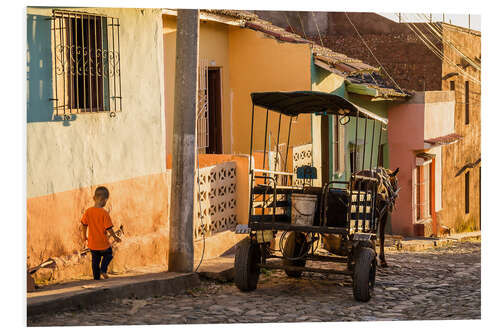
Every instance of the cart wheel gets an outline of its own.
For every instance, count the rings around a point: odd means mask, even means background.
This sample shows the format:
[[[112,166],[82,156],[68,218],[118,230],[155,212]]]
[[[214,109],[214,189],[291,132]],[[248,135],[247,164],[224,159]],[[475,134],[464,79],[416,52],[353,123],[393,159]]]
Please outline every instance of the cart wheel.
[[[284,249],[283,249],[287,256],[294,257],[298,257],[302,253],[300,253],[303,242],[305,242],[305,236],[301,233],[295,232],[291,232],[287,238],[285,242]],[[305,259],[297,260],[293,260],[283,259],[283,263],[284,265],[301,267],[305,267],[306,261]],[[302,275],[303,271],[297,271],[285,270],[285,273],[290,277],[298,278]],[[307,252],[307,247],[303,249]]]
[[[235,262],[234,266],[235,270],[235,274],[234,278],[236,286],[243,291],[251,291],[256,289],[260,272],[260,268],[256,265],[260,262],[260,253],[258,245],[251,242],[250,238],[246,238],[237,248],[235,258]]]
[[[369,301],[372,295],[375,282],[376,268],[376,262],[375,253],[372,248],[362,247],[358,249],[355,261],[353,277],[353,290],[354,298],[359,301],[365,302]]]

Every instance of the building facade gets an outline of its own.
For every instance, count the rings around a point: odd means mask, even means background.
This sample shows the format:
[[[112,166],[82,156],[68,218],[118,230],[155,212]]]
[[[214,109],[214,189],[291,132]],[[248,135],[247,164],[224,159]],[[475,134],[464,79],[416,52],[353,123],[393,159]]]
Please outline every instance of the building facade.
[[[112,263],[112,270],[119,271],[154,263],[166,264],[168,249],[168,224],[170,173],[166,170],[165,153],[163,51],[161,9],[123,9],[87,8],[80,10],[68,8],[29,8],[27,12],[27,242],[28,266],[34,267],[49,258],[59,258],[58,269],[51,273],[52,280],[62,280],[90,274],[89,256],[81,258],[77,253],[84,247],[81,239],[80,220],[84,210],[94,204],[92,197],[97,186],[106,185],[111,192],[107,207],[115,227],[124,226],[127,242],[123,242]]]
[[[481,89],[480,80],[481,58],[481,33],[476,31],[441,22],[423,23],[398,23],[374,13],[354,13],[330,12],[325,15],[297,15],[297,12],[270,12],[258,12],[263,17],[318,42],[322,42],[325,46],[375,66],[383,66],[385,75],[389,75],[401,88],[417,91],[455,91],[454,133],[462,137],[458,143],[442,146],[442,167],[444,171],[442,193],[442,210],[436,213],[437,226],[432,234],[467,231],[480,229],[481,176],[480,167],[481,158],[480,147],[481,130],[480,125],[480,111]],[[308,28],[316,21],[319,25],[315,33]],[[290,20],[294,17],[301,20]],[[391,168],[399,167],[391,164]]]

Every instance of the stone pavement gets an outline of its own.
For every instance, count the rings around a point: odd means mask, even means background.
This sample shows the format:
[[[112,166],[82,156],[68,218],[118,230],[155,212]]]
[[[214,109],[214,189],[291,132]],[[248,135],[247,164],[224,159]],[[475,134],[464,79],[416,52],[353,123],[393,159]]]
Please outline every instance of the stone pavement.
[[[174,294],[184,291],[189,288],[197,287],[200,283],[198,275],[194,273],[159,272],[146,274],[121,276],[99,281],[89,280],[75,281],[58,285],[47,286],[40,290],[28,293],[27,298],[27,312],[28,316],[46,313],[54,313],[62,309],[67,310],[73,310],[113,300],[119,298],[126,298],[133,297],[137,298],[146,297],[157,295]]]
[[[138,299],[131,298],[112,301],[83,310],[28,316],[28,326],[116,325],[210,323],[308,322],[319,321],[423,320],[438,319],[481,319],[481,245],[480,241],[454,242],[438,247],[432,247],[417,252],[401,251],[389,251],[386,256],[390,267],[378,270],[374,297],[367,303],[356,302],[352,295],[351,277],[306,272],[301,279],[287,278],[283,271],[262,271],[257,290],[247,293],[239,291],[233,283],[223,283],[211,280],[202,280],[201,285],[174,296],[167,295]],[[313,263],[315,267],[330,267],[339,264],[331,263]]]

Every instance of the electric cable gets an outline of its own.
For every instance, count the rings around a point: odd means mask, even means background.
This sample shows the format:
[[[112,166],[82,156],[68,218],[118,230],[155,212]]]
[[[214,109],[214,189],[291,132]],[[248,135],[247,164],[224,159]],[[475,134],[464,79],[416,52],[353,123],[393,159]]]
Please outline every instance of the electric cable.
[[[297,15],[299,19],[303,32],[305,38],[308,39],[307,35],[306,35],[303,23],[300,15],[298,11],[297,14]]]
[[[426,47],[430,50],[441,60],[457,68],[463,75],[480,84],[480,80],[479,80],[472,76],[454,63],[447,57],[443,54],[439,48],[432,43],[429,39],[414,23],[410,22],[404,22],[414,33],[422,42]]]
[[[420,29],[413,23],[406,23],[410,28],[416,35],[424,44],[428,48],[441,60],[457,68],[463,75],[468,77],[471,80],[477,83],[481,81],[472,76],[457,65],[451,60],[442,53],[438,47],[434,45]]]
[[[426,27],[427,27],[427,31],[431,32],[446,44],[452,48],[464,58],[469,64],[475,68],[480,71],[481,69],[480,65],[477,64],[455,46],[452,40],[448,40],[444,38],[443,34],[442,27],[440,27],[438,23],[426,22],[424,22]],[[422,15],[423,17],[423,21],[428,20],[427,16],[424,14],[416,14],[418,15]]]
[[[324,47],[324,46],[321,36],[317,22],[315,18],[314,12],[311,12],[314,21],[318,32],[318,34],[322,47]]]
[[[292,25],[290,23],[287,15],[286,12],[283,12],[283,16],[284,15],[288,25],[292,31],[292,33],[296,34],[294,30]]]
[[[354,24],[349,17],[347,13],[348,12],[344,12],[348,20],[353,27],[356,32],[358,36],[361,40],[365,46],[379,65],[384,71],[391,80],[399,90],[402,93],[404,93],[402,89],[400,87],[396,82],[385,68],[376,57],[367,44],[364,40]]]

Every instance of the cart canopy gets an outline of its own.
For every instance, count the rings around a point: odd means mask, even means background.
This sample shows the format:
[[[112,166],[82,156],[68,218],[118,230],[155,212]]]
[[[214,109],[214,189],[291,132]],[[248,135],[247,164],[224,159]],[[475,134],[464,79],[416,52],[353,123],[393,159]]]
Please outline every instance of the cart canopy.
[[[373,113],[344,99],[343,97],[328,93],[313,91],[297,91],[293,92],[259,92],[251,93],[252,101],[254,105],[278,112],[285,115],[292,116],[297,116],[300,114],[322,114],[357,117],[373,119],[387,124],[388,120]]]

